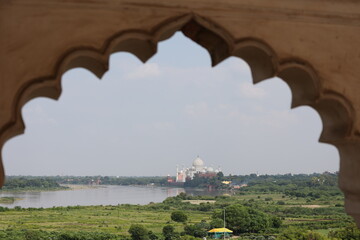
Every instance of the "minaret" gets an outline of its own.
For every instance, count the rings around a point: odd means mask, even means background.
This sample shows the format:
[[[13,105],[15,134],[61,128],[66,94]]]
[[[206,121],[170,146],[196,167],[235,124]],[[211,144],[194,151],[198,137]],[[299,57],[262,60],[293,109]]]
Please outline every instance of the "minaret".
[[[179,170],[178,169],[178,165],[176,165],[176,182],[178,182],[178,176]]]

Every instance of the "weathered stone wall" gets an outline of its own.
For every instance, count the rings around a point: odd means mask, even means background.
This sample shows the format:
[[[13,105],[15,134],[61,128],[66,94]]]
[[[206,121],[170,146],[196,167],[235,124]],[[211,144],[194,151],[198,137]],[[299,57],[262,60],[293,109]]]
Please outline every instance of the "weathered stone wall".
[[[231,55],[243,58],[251,66],[254,83],[276,75],[288,83],[293,93],[293,107],[301,105],[309,105],[318,111],[323,121],[324,130],[319,140],[335,145],[339,150],[341,159],[340,168],[340,185],[346,196],[346,210],[360,222],[360,77],[360,2],[351,0],[271,0],[130,0],[0,0],[0,149],[10,137],[23,133],[24,127],[21,115],[21,108],[28,100],[40,96],[45,96],[57,99],[61,93],[61,77],[64,72],[75,67],[85,67],[100,77],[107,69],[108,60],[111,53],[121,51],[131,52],[144,61],[156,53],[157,42],[168,38],[176,31],[183,31],[185,35],[204,47],[209,51],[214,65]]]

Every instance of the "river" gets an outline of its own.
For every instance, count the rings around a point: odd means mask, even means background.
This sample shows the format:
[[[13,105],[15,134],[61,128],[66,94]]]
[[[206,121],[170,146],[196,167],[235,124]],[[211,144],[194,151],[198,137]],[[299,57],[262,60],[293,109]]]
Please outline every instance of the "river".
[[[99,205],[135,204],[147,204],[151,202],[161,202],[168,197],[175,196],[182,192],[192,195],[219,195],[223,193],[216,191],[199,190],[179,188],[174,188],[150,186],[116,186],[110,185],[106,186],[105,185],[94,188],[83,188],[71,190],[51,191],[10,192],[0,193],[0,197],[14,197],[20,199],[10,204],[0,204],[0,206],[12,208],[12,207],[19,206],[23,208],[33,207],[34,208],[38,208],[42,207],[47,208],[55,206],[74,206],[78,205],[82,206]]]

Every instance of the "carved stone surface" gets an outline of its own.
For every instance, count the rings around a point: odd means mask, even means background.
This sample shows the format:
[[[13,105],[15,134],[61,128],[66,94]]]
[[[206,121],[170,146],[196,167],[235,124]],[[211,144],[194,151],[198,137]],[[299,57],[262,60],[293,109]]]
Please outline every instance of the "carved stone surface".
[[[280,77],[290,86],[292,93],[292,107],[303,105],[311,106],[320,114],[323,124],[323,130],[319,141],[332,144],[338,148],[340,155],[340,187],[345,195],[345,206],[348,213],[353,215],[360,227],[360,49],[358,45],[360,41],[360,2],[351,0],[271,0],[130,0],[0,0],[0,149],[10,137],[23,133],[24,129],[21,113],[22,106],[31,99],[41,96],[57,99],[61,93],[61,77],[64,72],[74,67],[83,67],[91,71],[100,78],[107,70],[110,53],[122,51],[131,52],[144,62],[156,53],[158,42],[168,38],[177,31],[181,31],[188,37],[209,51],[213,66],[230,56],[236,56],[242,58],[250,65],[254,83],[276,76]],[[3,167],[0,160],[0,183],[4,180]]]

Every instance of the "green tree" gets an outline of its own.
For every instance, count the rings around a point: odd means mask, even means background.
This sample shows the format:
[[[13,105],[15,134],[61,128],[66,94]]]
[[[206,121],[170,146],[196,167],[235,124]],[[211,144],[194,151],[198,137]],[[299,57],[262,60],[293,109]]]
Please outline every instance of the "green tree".
[[[176,198],[179,198],[183,200],[186,200],[187,198],[187,194],[183,192],[182,192],[176,196],[178,197]]]
[[[347,226],[346,228],[341,229],[333,231],[330,231],[328,235],[330,238],[334,238],[344,240],[356,240],[360,239],[360,230],[354,225]]]
[[[276,228],[277,228],[281,227],[282,223],[282,221],[279,217],[273,216],[270,218],[271,223],[271,227]]]
[[[187,215],[182,211],[175,211],[171,213],[171,219],[176,222],[186,222],[187,220]]]
[[[224,226],[224,224],[223,219],[218,218],[214,218],[210,223],[211,227],[214,228],[220,228]]]
[[[326,240],[327,238],[323,236],[318,233],[309,231],[304,231],[304,229],[297,228],[293,227],[291,227],[287,229],[280,234],[277,239],[280,240]]]
[[[184,233],[187,235],[193,236],[198,238],[202,238],[207,236],[207,229],[203,228],[201,224],[197,224],[193,225],[186,225],[184,228]]]
[[[226,208],[226,226],[235,232],[233,233],[236,234],[249,232],[253,233],[257,233],[266,229],[270,227],[270,219],[268,215],[260,211],[253,208],[249,208],[239,204],[235,204]],[[218,219],[223,219],[223,211],[216,211],[213,215],[213,220]]]
[[[163,237],[164,235],[165,240],[171,240],[176,238],[176,234],[174,230],[175,230],[173,226],[171,225],[167,225],[163,227],[162,231]]]
[[[138,224],[132,224],[129,229],[128,231],[131,235],[132,240],[148,240],[149,238],[149,233],[147,229],[142,225]]]
[[[151,231],[149,231],[148,234],[150,240],[157,240],[158,238],[158,236]]]

